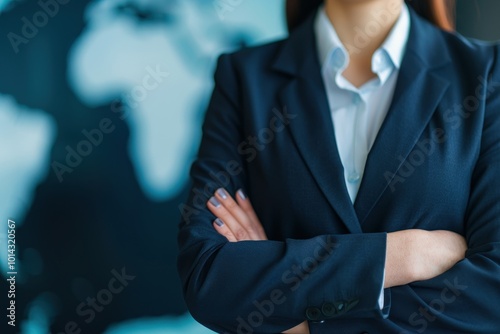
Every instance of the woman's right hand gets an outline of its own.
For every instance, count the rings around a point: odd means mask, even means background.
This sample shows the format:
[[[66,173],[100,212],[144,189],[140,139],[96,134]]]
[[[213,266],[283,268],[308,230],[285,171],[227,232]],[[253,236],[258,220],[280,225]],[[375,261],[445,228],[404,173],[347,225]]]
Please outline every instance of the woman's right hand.
[[[467,245],[464,237],[454,232],[441,230],[431,231],[412,229],[388,233],[387,238],[387,245],[384,288],[395,286],[404,285],[416,281],[427,280],[440,275],[448,270],[461,260],[465,258],[465,253],[467,249]]]

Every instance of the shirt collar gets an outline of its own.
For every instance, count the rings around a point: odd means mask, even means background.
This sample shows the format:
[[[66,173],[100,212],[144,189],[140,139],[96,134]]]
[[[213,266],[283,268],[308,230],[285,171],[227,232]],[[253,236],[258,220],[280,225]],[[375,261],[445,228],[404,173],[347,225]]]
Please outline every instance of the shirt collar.
[[[349,57],[348,48],[354,50],[354,48],[345,47],[340,40],[326,13],[323,5],[318,11],[315,21],[315,26],[314,26],[317,43],[317,49],[320,63],[322,67],[328,66],[332,66],[336,72],[347,67]],[[405,3],[403,5],[400,16],[381,47],[375,52],[372,61],[372,67],[375,73],[381,72],[390,65],[398,69],[400,68],[404,55],[411,25],[409,11]]]

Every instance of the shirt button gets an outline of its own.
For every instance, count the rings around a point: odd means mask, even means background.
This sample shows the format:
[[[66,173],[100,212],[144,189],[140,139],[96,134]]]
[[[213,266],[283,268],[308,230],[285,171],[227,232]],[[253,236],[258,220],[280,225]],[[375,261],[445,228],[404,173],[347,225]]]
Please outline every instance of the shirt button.
[[[349,183],[354,184],[359,182],[361,178],[360,174],[356,172],[350,172],[347,179]]]
[[[353,103],[357,105],[361,103],[362,101],[362,100],[359,94],[355,94],[353,97]]]

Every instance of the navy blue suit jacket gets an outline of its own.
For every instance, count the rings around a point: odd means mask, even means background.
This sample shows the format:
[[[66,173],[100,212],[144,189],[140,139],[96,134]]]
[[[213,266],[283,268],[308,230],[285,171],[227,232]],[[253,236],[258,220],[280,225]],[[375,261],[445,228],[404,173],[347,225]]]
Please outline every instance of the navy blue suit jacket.
[[[410,36],[391,107],[369,154],[361,186],[354,205],[350,202],[336,145],[332,121],[320,71],[311,17],[285,40],[221,56],[215,75],[215,87],[203,127],[203,137],[198,156],[190,171],[194,183],[188,202],[182,205],[183,221],[180,226],[178,266],[188,307],[195,319],[217,332],[242,333],[278,333],[308,319],[311,333],[498,333],[500,329],[500,46],[467,41],[462,37],[439,30],[412,11]],[[405,229],[450,230],[465,235],[469,247],[465,258],[445,273],[435,278],[385,290],[385,307],[381,311],[377,303],[382,284],[386,246],[386,233]],[[217,187],[226,187],[232,194],[241,187],[247,192],[270,240],[230,243],[213,229],[212,223],[215,218],[206,208],[205,203]]]

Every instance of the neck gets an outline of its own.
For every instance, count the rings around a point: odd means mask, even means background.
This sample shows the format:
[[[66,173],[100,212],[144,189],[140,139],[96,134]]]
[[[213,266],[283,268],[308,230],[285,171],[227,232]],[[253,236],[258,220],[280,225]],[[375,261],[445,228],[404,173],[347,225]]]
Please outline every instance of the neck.
[[[326,0],[325,7],[326,13],[334,27],[341,41],[349,52],[351,59],[360,59],[370,60],[373,54],[382,44],[385,40],[398,19],[400,15],[403,4],[403,0]]]

